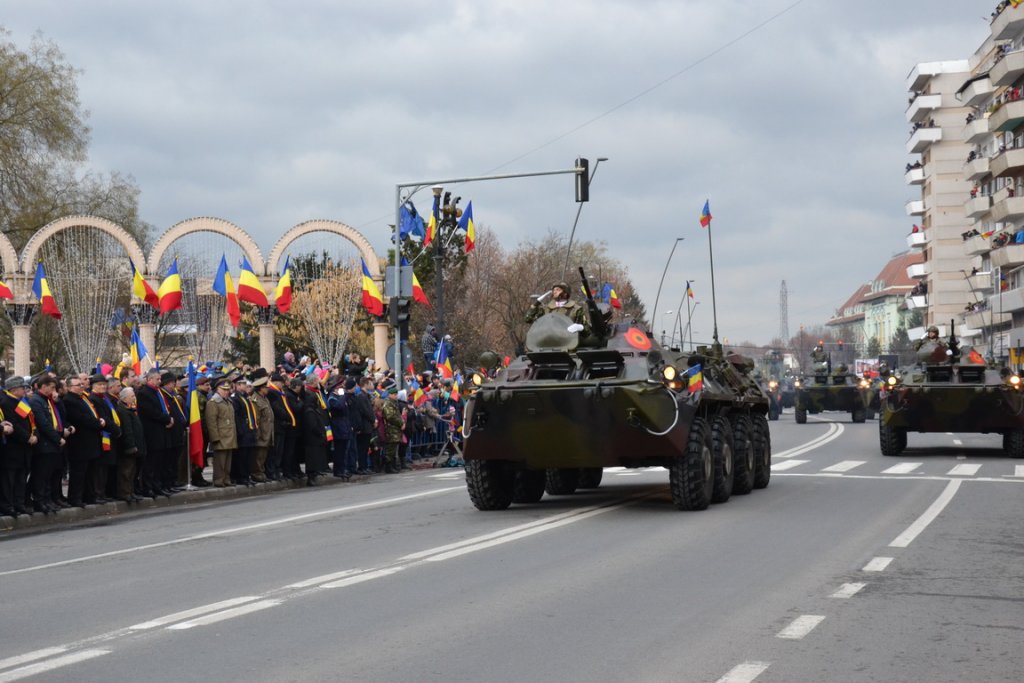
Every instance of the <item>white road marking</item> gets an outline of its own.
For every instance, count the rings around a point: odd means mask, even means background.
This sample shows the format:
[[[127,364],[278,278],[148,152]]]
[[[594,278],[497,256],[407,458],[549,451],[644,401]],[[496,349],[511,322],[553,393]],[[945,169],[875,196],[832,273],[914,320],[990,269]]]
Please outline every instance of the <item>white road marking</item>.
[[[784,639],[798,640],[803,638],[826,618],[822,615],[801,615],[775,636]]]
[[[461,471],[456,471],[437,474],[428,475],[429,478],[437,479],[442,480],[451,480],[458,479],[464,476],[464,470],[459,470]]]
[[[215,613],[206,615],[193,620],[175,624],[166,627],[171,630],[184,630],[215,623],[239,616],[241,616],[272,607],[281,604],[281,600],[262,600],[257,602],[246,604],[241,606]]]
[[[715,682],[718,683],[750,683],[756,679],[759,675],[769,668],[770,664],[766,662],[748,661],[740,664],[732,669],[722,677]]]
[[[21,665],[26,663],[60,654],[67,651],[68,647],[51,647],[38,650],[21,655],[10,657],[0,660],[0,669],[5,669]]]
[[[951,480],[943,491],[927,510],[901,534],[888,545],[891,547],[907,547],[942,511],[952,499],[962,483],[960,480]]]
[[[912,472],[924,463],[916,462],[903,462],[882,471],[883,474],[908,474]]]
[[[1011,476],[1018,478],[1024,478],[1024,465],[1014,465],[1014,474]]]
[[[399,566],[367,571],[347,578],[323,584],[321,588],[340,588],[349,586],[394,574],[404,569],[406,567]]]
[[[821,472],[847,472],[866,463],[866,461],[858,461],[852,460],[850,461],[842,461],[834,465],[822,469]]]
[[[259,596],[243,596],[185,610],[152,620],[135,624],[128,628],[132,630],[146,630],[189,619],[206,614],[233,607],[242,604],[252,602],[259,599]]]
[[[851,598],[864,588],[868,584],[861,582],[855,582],[842,584],[834,593],[830,595],[831,598],[844,599]]]
[[[6,683],[53,670],[92,659],[104,655],[109,654],[110,650],[94,649],[88,649],[76,652],[8,671],[0,674],[0,683]]]
[[[778,472],[794,468],[807,463],[809,460],[789,460],[778,463],[772,464],[771,469],[772,472]]]
[[[961,464],[953,467],[947,474],[953,476],[973,476],[980,470],[981,466],[980,464]]]
[[[835,423],[831,423],[827,432],[822,436],[812,440],[804,444],[772,455],[772,457],[783,458],[793,457],[815,449],[839,437],[843,433],[844,428],[841,424]]]
[[[963,441],[960,439],[953,439],[954,446],[955,445],[963,445]]]
[[[792,477],[821,478],[871,480],[891,480],[896,479],[910,481],[937,481],[941,482],[958,481],[964,481],[963,477],[954,479],[946,475],[926,475],[922,474],[893,477],[881,474],[875,475],[842,474],[814,472],[809,473],[789,472],[779,473],[779,477]],[[975,477],[967,480],[973,482],[1014,484],[1019,485],[1024,484],[1024,480],[1019,480],[1009,476],[999,477]]]
[[[217,537],[225,536],[260,529],[285,525],[290,523],[372,508],[455,491],[465,491],[465,486],[455,486],[351,505],[334,508],[276,519],[264,522],[218,530],[175,539],[65,560],[12,570],[0,571],[0,576],[12,575],[77,564],[93,560],[117,556]]]
[[[877,572],[884,571],[895,558],[889,557],[875,557],[866,564],[862,569],[862,571],[869,572]]]
[[[307,588],[363,572],[365,570],[355,569],[349,569],[329,574],[323,575],[295,583],[287,585],[287,588],[294,589],[300,589]]]
[[[642,472],[619,472],[615,474],[617,475],[615,476],[624,476],[628,477],[635,476],[639,476],[643,474]]]

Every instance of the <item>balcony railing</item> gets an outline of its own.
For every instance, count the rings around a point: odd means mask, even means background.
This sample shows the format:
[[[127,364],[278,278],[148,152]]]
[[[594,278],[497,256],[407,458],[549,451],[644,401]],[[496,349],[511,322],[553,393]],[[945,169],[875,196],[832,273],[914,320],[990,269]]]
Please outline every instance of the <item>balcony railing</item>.
[[[1017,220],[1024,217],[1024,198],[1020,197],[1006,197],[1000,201],[996,201],[992,206],[991,213],[993,222],[1001,222],[1009,220]]]
[[[991,23],[992,36],[994,40],[1006,40],[1014,37],[1024,29],[1024,12],[1018,10],[1006,4],[1003,10]]]
[[[918,279],[927,277],[930,272],[930,265],[927,263],[919,263],[910,265],[906,269],[907,277]]]
[[[939,127],[923,127],[914,131],[907,143],[906,149],[908,153],[920,153],[926,150],[932,144],[942,140],[942,129]]]
[[[1011,85],[1024,74],[1024,51],[1019,50],[1005,55],[990,69],[989,76],[992,85],[997,86],[1006,86]]]
[[[977,218],[989,212],[991,209],[992,204],[990,196],[977,196],[968,200],[965,204],[965,212],[968,217],[973,218]]]
[[[972,180],[978,180],[989,174],[991,165],[990,161],[987,157],[981,156],[965,164],[964,171],[965,178]]]
[[[905,300],[906,305],[908,309],[920,309],[927,308],[927,295],[908,295]]]
[[[905,209],[908,216],[917,216],[924,215],[926,209],[924,200],[910,200],[905,205]]]
[[[1009,149],[992,158],[989,164],[989,169],[993,176],[1000,177],[1024,167],[1024,149]]]
[[[985,117],[980,117],[965,126],[963,135],[964,141],[973,144],[977,144],[990,134],[989,119]]]
[[[992,277],[991,273],[979,273],[977,274],[968,276],[967,280],[972,291],[990,293],[993,287],[992,282]]]
[[[982,104],[991,97],[994,90],[992,80],[988,77],[976,79],[966,88],[960,94],[961,102],[966,106],[976,107]]]
[[[1006,290],[1000,293],[993,294],[988,297],[988,305],[990,310],[995,312],[997,320],[1002,315],[1008,315],[1014,311],[1019,311],[1024,310],[1024,288],[1019,287],[1014,289]]]
[[[997,326],[1009,322],[1012,318],[1011,313],[1006,312],[1000,313],[990,309],[984,309],[979,311],[973,311],[965,315],[964,322],[967,327],[975,329],[985,329],[993,326]]]
[[[988,253],[991,249],[990,237],[984,237],[979,234],[969,238],[964,244],[965,248],[965,252],[969,255],[982,255]]]
[[[907,184],[912,185],[919,185],[924,183],[925,177],[924,167],[919,167],[917,168],[913,168],[906,172],[905,177]]]
[[[922,94],[914,98],[906,111],[906,117],[908,122],[919,122],[926,121],[933,112],[942,106],[942,96],[939,94]]]
[[[1003,132],[1015,129],[1024,121],[1024,100],[1019,99],[1003,103],[989,116],[989,128],[991,132]],[[1024,11],[1020,13],[1024,16]]]
[[[1024,244],[1010,244],[993,250],[990,254],[991,261],[993,266],[1004,268],[1009,268],[1024,265]]]
[[[928,241],[927,237],[923,231],[909,233],[906,239],[906,242],[909,248],[923,248]]]

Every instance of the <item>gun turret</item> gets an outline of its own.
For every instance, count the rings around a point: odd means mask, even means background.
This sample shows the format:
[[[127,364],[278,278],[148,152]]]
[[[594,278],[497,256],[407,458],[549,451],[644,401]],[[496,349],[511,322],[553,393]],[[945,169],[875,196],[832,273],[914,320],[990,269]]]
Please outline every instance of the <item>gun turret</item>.
[[[954,329],[955,320],[951,319],[950,324],[950,334],[947,346],[947,353],[951,364],[959,361],[961,354],[958,339],[955,334]]]
[[[579,267],[579,273],[582,280],[582,286],[587,302],[587,309],[591,324],[591,328],[595,336],[605,339],[608,337],[608,326],[603,314],[595,301],[586,276],[583,267]]]

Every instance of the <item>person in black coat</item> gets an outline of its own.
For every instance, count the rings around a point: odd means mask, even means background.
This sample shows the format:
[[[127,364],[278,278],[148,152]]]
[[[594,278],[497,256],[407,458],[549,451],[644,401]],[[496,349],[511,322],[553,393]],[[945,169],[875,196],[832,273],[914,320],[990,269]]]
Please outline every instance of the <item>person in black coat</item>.
[[[5,423],[3,438],[3,444],[0,448],[0,515],[32,514],[26,504],[26,484],[32,456],[32,448],[37,440],[31,420],[32,409],[24,398],[27,388],[24,378],[15,376],[6,382],[6,389],[0,393],[0,419]],[[9,434],[5,425],[10,424]]]
[[[163,372],[160,378],[161,386],[160,391],[167,404],[173,423],[168,431],[169,439],[169,445],[162,463],[160,475],[164,489],[176,492],[188,483],[188,472],[185,466],[187,457],[186,450],[186,433],[188,426],[188,420],[185,413],[184,401],[177,388],[179,376],[172,372]]]
[[[120,418],[113,408],[113,404],[107,393],[108,383],[106,377],[101,374],[95,374],[89,378],[90,391],[88,397],[101,418],[105,421],[106,425],[101,434],[101,452],[94,465],[94,482],[93,487],[98,498],[106,498],[108,494],[113,495],[113,491],[107,492],[107,484],[109,477],[109,472],[116,464],[116,445],[121,436]]]
[[[167,460],[167,452],[171,445],[170,431],[174,423],[168,403],[160,390],[160,370],[150,370],[145,377],[145,384],[141,385],[136,392],[138,414],[142,425],[146,448],[146,454],[140,465],[142,486],[142,495],[154,496],[159,495],[170,495],[170,491],[164,489],[159,474],[160,464]]]
[[[237,439],[237,447],[232,463],[232,478],[236,485],[254,486],[255,482],[252,477],[258,428],[258,417],[256,407],[249,396],[251,385],[244,377],[240,377],[235,380],[234,387],[234,393],[231,398],[234,410]]]
[[[300,426],[301,414],[301,404],[294,393],[284,389],[284,377],[279,373],[271,373],[267,397],[274,415],[274,442],[266,463],[266,470],[268,478],[275,480],[287,477],[294,478],[300,475],[295,457],[296,434]]]
[[[145,457],[146,442],[143,432],[142,424],[137,412],[136,394],[132,388],[122,388],[114,408],[119,416],[121,427],[121,436],[118,450],[116,470],[116,497],[126,502],[138,502],[142,500],[135,492],[134,487],[139,465]]]
[[[356,468],[356,474],[371,474],[372,470],[369,453],[372,439],[376,430],[376,421],[374,409],[370,394],[373,384],[371,378],[363,378],[357,383],[351,380],[346,383],[346,391],[351,396],[354,407],[352,420],[355,434]]]
[[[320,389],[319,379],[312,372],[305,381],[305,396],[303,405],[302,436],[305,459],[307,486],[317,486],[319,473],[327,471],[328,457],[327,453],[333,437],[327,406]]]
[[[106,503],[105,499],[98,497],[94,485],[94,476],[95,464],[101,453],[102,434],[106,427],[106,420],[101,416],[97,407],[86,394],[84,381],[76,374],[65,379],[68,392],[63,401],[68,424],[75,428],[68,442],[68,457],[69,475],[68,500],[72,506],[83,507],[87,504]]]
[[[62,490],[52,488],[54,473],[58,467],[62,468],[63,450],[65,439],[71,435],[71,427],[66,424],[62,410],[57,401],[57,379],[51,375],[44,375],[36,381],[36,393],[29,398],[35,422],[37,440],[32,458],[29,483],[35,511],[44,513],[55,512],[61,507],[67,507],[67,503],[58,503],[62,497]]]
[[[333,475],[347,481],[356,470],[355,463],[354,436],[352,424],[352,418],[354,412],[350,396],[345,392],[345,378],[341,377],[330,389],[327,401],[333,437]]]

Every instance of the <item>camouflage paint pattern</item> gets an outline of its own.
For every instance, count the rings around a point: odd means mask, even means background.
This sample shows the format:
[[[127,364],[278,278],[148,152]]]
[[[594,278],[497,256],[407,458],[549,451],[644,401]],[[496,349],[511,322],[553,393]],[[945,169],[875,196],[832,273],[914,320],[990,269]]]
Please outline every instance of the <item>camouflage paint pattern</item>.
[[[860,388],[858,379],[852,375],[812,375],[801,380],[801,385],[795,388],[794,407],[804,409],[809,413],[814,414],[826,411],[838,411],[852,413],[856,410],[865,409],[870,405],[871,392],[870,388]]]
[[[1024,397],[1021,390],[1007,384],[996,369],[985,369],[983,378],[978,381],[962,381],[957,372],[950,381],[928,381],[927,377],[911,373],[896,387],[882,392],[882,408],[880,419],[884,425],[913,432],[996,432],[1024,428]]]

